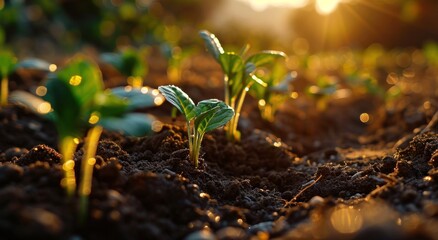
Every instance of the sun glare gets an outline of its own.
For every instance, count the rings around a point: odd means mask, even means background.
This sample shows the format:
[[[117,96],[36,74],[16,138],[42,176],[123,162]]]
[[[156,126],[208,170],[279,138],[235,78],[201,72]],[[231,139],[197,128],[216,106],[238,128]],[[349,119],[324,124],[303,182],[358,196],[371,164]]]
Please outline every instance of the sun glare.
[[[306,6],[309,2],[309,0],[240,0],[250,4],[251,8],[255,10],[256,11],[263,11],[269,7],[281,7],[298,8]]]
[[[250,5],[253,10],[258,11],[263,11],[270,7],[281,7],[296,8],[300,8],[307,5],[312,1],[306,0],[240,0],[246,2]],[[337,7],[340,2],[347,2],[350,0],[315,0],[315,8],[318,13],[322,15],[327,15],[335,11]]]
[[[327,15],[331,13],[336,9],[338,5],[341,0],[316,0],[315,7],[317,12],[322,15]]]

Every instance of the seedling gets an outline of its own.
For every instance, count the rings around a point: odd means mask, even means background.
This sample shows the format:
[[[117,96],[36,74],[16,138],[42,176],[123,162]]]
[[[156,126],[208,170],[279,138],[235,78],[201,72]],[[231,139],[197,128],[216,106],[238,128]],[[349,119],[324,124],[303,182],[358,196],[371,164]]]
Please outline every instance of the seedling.
[[[249,48],[248,45],[243,48],[240,54],[237,54],[233,52],[225,52],[216,36],[207,31],[204,30],[199,33],[206,45],[208,51],[220,65],[224,73],[225,103],[235,110],[235,114],[229,123],[226,125],[227,137],[230,141],[240,141],[240,133],[237,128],[243,103],[247,92],[254,83],[267,87],[267,84],[264,82],[254,74],[257,68],[268,65],[277,59],[286,57],[285,53],[278,51],[262,51],[250,56],[245,59],[244,57]]]
[[[266,70],[257,71],[256,75],[265,82],[267,86],[265,87],[259,84],[255,84],[250,91],[250,94],[255,97],[258,101],[258,105],[262,119],[269,122],[273,122],[274,120],[275,114],[279,107],[289,98],[292,87],[290,85],[291,82],[296,79],[296,72],[291,72],[287,73],[287,68],[283,65],[285,64],[275,63],[270,73]]]
[[[101,59],[105,62],[110,64],[116,68],[119,72],[127,78],[127,83],[131,86],[135,88],[141,88],[143,85],[143,77],[147,74],[148,70],[146,59],[148,53],[148,49],[144,48],[139,50],[132,48],[128,48],[119,53],[105,53],[101,55]]]
[[[331,76],[321,76],[316,79],[316,84],[314,85],[309,86],[306,90],[306,92],[310,97],[314,98],[316,105],[316,109],[319,111],[325,111],[327,107],[328,101],[330,97],[334,95],[338,88],[338,83],[336,78]]]
[[[9,75],[19,68],[28,68],[42,70],[46,71],[50,71],[50,64],[44,61],[37,59],[28,59],[21,62],[17,63],[17,59],[11,52],[7,51],[0,51],[0,75],[1,79],[0,88],[1,89],[0,96],[0,106],[6,106],[8,102],[9,88]]]
[[[61,185],[66,188],[68,196],[73,196],[76,186],[76,180],[74,172],[74,167],[75,163],[73,157],[77,144],[82,136],[89,122],[96,123],[94,116],[102,115],[120,114],[127,107],[127,103],[121,99],[113,95],[103,93],[103,83],[100,71],[96,65],[91,62],[78,57],[73,59],[65,67],[55,74],[50,75],[46,84],[47,93],[44,97],[53,111],[48,113],[56,125],[59,136],[59,148],[63,157],[62,161],[64,173],[64,177],[61,182]]]
[[[188,137],[189,147],[189,157],[197,169],[198,166],[200,149],[202,140],[205,133],[225,125],[234,115],[233,109],[223,102],[216,99],[211,99],[200,101],[196,106],[190,97],[178,87],[171,85],[161,86],[158,88],[167,100],[179,110],[186,119]]]

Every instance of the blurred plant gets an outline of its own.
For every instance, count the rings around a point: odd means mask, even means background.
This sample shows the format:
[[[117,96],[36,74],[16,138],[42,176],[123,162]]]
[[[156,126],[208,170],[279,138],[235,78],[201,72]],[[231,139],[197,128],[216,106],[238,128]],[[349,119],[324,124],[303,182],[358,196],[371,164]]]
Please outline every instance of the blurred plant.
[[[286,56],[283,52],[277,51],[262,51],[243,59],[250,46],[246,45],[239,54],[232,52],[225,52],[215,35],[205,30],[200,32],[200,36],[204,41],[208,51],[220,65],[224,73],[225,103],[235,110],[235,114],[226,127],[227,137],[230,141],[240,141],[240,133],[237,129],[239,119],[241,110],[247,92],[254,83],[267,87],[266,83],[254,74],[257,68],[268,65],[272,62],[280,58],[285,58]]]
[[[262,119],[269,122],[273,122],[274,120],[275,114],[279,107],[289,98],[292,87],[290,83],[296,79],[297,72],[291,72],[287,73],[287,70],[284,64],[279,63],[275,62],[270,73],[268,70],[262,69],[254,73],[266,83],[267,87],[257,84],[256,84],[251,88],[250,93],[253,96],[258,100],[258,105]]]
[[[17,63],[17,59],[12,52],[6,51],[0,51],[0,73],[1,81],[0,90],[1,88],[0,97],[0,106],[6,106],[8,102],[9,88],[9,75],[15,71],[20,68],[26,68],[40,70],[48,72],[52,70],[49,64],[43,60],[37,59],[27,59]]]
[[[334,95],[338,88],[339,87],[337,79],[332,76],[325,75],[318,77],[315,84],[310,86],[305,90],[308,95],[315,100],[316,105],[316,109],[319,111],[323,111],[327,109],[328,100]]]
[[[68,196],[73,196],[76,186],[76,180],[74,170],[75,163],[73,157],[76,147],[86,128],[89,128],[85,144],[84,157],[82,160],[81,172],[82,176],[79,188],[80,204],[80,218],[84,220],[88,206],[88,197],[91,191],[92,174],[95,161],[94,157],[99,138],[103,128],[97,124],[103,119],[113,117],[119,117],[119,119],[125,120],[124,124],[135,128],[138,122],[122,118],[127,112],[138,107],[155,106],[160,104],[165,100],[157,101],[158,95],[158,90],[152,91],[151,96],[147,98],[144,97],[146,93],[140,90],[131,92],[121,88],[105,91],[103,89],[103,82],[100,70],[95,64],[81,57],[75,57],[65,67],[55,74],[51,75],[46,84],[47,92],[43,98],[48,101],[47,109],[47,113],[54,121],[58,131],[59,137],[59,148],[63,156],[62,163],[62,168],[64,171],[64,177],[61,182],[61,185],[66,188]],[[148,122],[150,119],[144,118],[143,122]],[[138,100],[150,99],[141,103]],[[125,96],[123,98],[116,95]]]
[[[66,189],[68,196],[73,196],[76,186],[76,180],[74,170],[75,163],[73,157],[76,147],[88,124],[95,124],[101,115],[108,115],[121,114],[128,105],[125,101],[113,95],[103,93],[103,83],[100,71],[96,65],[89,61],[78,57],[73,59],[62,69],[55,74],[49,76],[46,86],[47,92],[43,97],[48,103],[46,111],[55,123],[59,136],[59,148],[62,155],[62,168],[64,171],[64,177],[60,184]]]
[[[385,91],[378,83],[377,79],[372,76],[368,73],[364,73],[356,72],[352,74],[351,74],[346,77],[346,83],[351,87],[352,91],[361,94],[369,94],[373,96],[382,97],[383,99],[385,92]]]
[[[438,43],[434,42],[428,42],[424,44],[423,49],[423,53],[426,58],[426,59],[428,62],[430,64],[434,66],[438,66]]]
[[[166,47],[162,49],[166,58],[167,58],[167,76],[170,82],[175,83],[180,81],[182,76],[182,73],[184,69],[188,62],[189,57],[192,56],[195,50],[191,49],[183,49],[177,46],[176,46],[172,48],[167,48],[170,46],[166,45]]]
[[[197,169],[198,166],[200,149],[203,137],[205,133],[220,127],[226,124],[233,117],[234,113],[233,109],[223,102],[216,99],[211,99],[200,101],[196,106],[190,97],[178,87],[171,85],[161,86],[158,88],[167,100],[173,105],[182,113],[186,120],[189,145],[189,157]]]
[[[127,78],[127,84],[135,88],[141,88],[143,85],[143,78],[147,75],[148,71],[147,58],[149,54],[149,49],[147,48],[137,49],[131,48],[127,48],[119,53],[103,53],[100,57],[102,61],[112,65],[123,75]]]

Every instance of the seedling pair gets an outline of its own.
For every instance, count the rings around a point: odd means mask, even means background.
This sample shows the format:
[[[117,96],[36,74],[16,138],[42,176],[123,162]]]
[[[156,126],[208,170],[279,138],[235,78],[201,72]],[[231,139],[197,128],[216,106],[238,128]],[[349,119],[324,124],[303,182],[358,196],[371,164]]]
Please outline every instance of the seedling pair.
[[[235,110],[235,114],[227,125],[226,125],[227,137],[230,141],[240,141],[240,133],[237,128],[243,103],[247,92],[254,83],[266,87],[268,86],[263,80],[256,76],[255,71],[260,67],[265,66],[269,66],[270,63],[280,58],[285,58],[286,56],[283,52],[277,51],[262,51],[250,56],[246,59],[245,56],[249,48],[250,47],[245,46],[239,55],[233,52],[225,52],[215,35],[207,31],[204,30],[199,33],[206,45],[208,51],[220,65],[224,73],[225,103]]]
[[[189,147],[189,157],[196,167],[198,167],[200,150],[203,137],[206,132],[213,130],[226,124],[234,115],[233,109],[223,102],[216,99],[211,99],[200,101],[196,106],[190,97],[178,87],[171,85],[166,86],[161,86],[158,88],[167,100],[179,110],[186,119],[188,137]]]

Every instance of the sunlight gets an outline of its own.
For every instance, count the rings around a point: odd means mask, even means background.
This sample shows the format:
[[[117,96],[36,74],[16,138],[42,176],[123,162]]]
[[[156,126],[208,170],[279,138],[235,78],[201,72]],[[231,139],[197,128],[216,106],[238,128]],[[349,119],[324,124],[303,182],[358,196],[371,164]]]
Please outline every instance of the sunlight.
[[[331,13],[336,9],[338,5],[341,0],[316,0],[315,7],[317,12],[322,15],[327,15]]]
[[[256,11],[263,11],[269,7],[281,7],[298,8],[306,6],[309,2],[309,0],[240,0],[249,3],[252,9]]]

